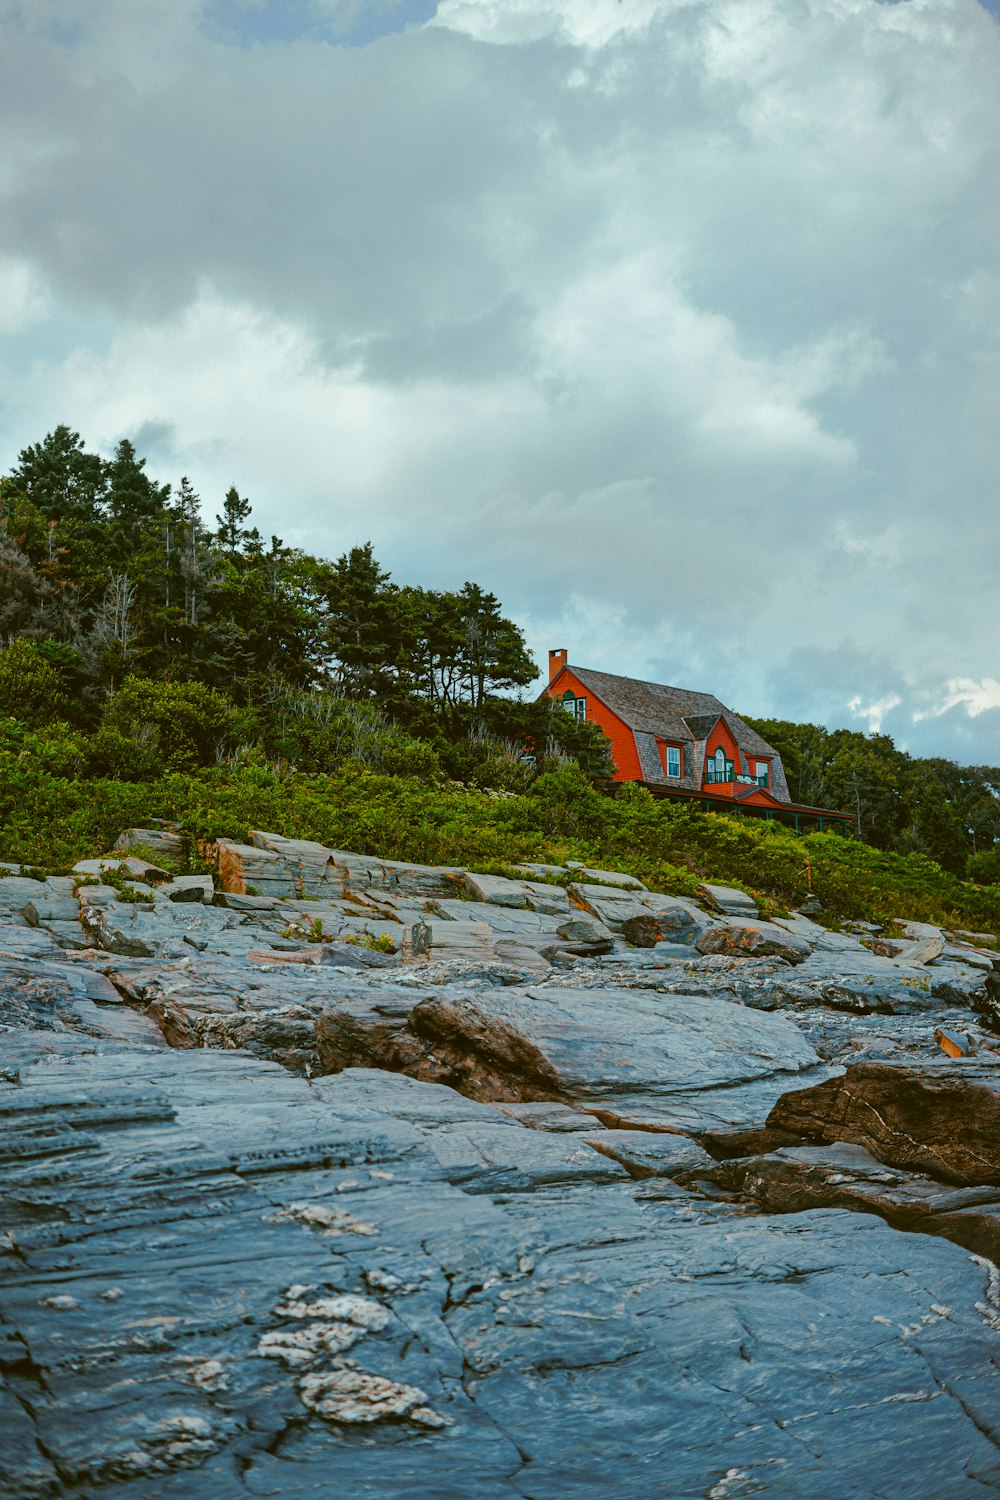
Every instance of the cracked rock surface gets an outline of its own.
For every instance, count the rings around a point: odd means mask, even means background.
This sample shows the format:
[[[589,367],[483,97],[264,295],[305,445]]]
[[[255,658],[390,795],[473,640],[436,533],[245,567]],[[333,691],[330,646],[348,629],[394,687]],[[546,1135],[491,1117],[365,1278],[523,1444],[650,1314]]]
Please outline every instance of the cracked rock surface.
[[[532,869],[519,881],[390,863],[261,834],[248,846],[225,844],[216,861],[229,888],[206,906],[207,886],[156,886],[131,912],[110,887],[0,878],[0,1495],[16,1500],[60,1495],[130,1500],[310,1497],[685,1500],[967,1498],[1000,1491],[1000,1172],[994,1119],[1000,1070],[989,1025],[993,960],[945,945],[912,985],[909,967],[800,918],[748,941],[748,897],[713,889],[705,908],[653,894],[614,871],[573,871],[557,886]],[[463,957],[434,930],[473,920],[492,935]],[[932,1036],[946,1022],[973,1039],[974,1058],[943,1059]],[[406,934],[419,923],[432,933],[426,957],[411,957]],[[345,940],[399,934],[396,956]]]

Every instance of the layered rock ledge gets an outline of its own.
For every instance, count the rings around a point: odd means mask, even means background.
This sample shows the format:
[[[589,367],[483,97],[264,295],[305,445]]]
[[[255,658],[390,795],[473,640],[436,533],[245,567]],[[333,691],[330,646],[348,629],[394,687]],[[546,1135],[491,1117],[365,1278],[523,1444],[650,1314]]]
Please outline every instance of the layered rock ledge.
[[[1000,1172],[994,956],[965,935],[895,932],[892,956],[797,916],[762,924],[744,893],[706,888],[703,904],[657,895],[621,871],[526,869],[521,880],[388,862],[262,834],[210,850],[217,883],[149,865],[127,876],[99,864],[90,880],[0,877],[0,1492],[6,1497],[388,1497],[728,1497],[970,1497],[1000,1489]],[[934,1037],[943,1029],[972,1055],[946,1057]]]

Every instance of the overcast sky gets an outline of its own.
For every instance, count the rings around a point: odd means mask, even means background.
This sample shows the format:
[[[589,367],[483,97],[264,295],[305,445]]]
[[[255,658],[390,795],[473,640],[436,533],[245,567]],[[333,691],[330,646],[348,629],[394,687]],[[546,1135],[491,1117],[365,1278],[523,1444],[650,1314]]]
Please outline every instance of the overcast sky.
[[[713,692],[743,712],[891,732],[905,749],[977,763],[1000,761],[997,565],[1000,422],[1000,0],[362,0],[0,0],[0,472],[61,421],[102,452],[130,435],[161,480],[190,475],[212,520],[230,483],[251,499],[260,529],[331,557],[368,538],[397,581],[456,588],[469,578],[497,592],[541,662],[552,645],[579,664]]]

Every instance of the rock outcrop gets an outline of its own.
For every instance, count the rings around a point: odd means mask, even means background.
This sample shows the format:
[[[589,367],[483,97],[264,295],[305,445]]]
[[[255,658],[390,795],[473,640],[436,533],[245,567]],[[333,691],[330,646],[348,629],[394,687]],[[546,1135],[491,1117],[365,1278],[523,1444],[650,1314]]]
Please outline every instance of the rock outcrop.
[[[992,1029],[990,951],[967,962],[954,942],[910,962],[935,935],[905,931],[889,958],[797,915],[763,923],[744,893],[705,888],[705,906],[652,892],[612,870],[525,868],[523,881],[386,861],[265,834],[208,850],[222,886],[179,872],[180,850],[131,831],[119,843],[165,857],[114,885],[0,875],[0,1494],[18,1500],[58,1495],[133,1500],[339,1495],[544,1500],[603,1495],[848,1500],[903,1494],[927,1500],[1000,1492],[1000,1271],[1000,1040]],[[975,1055],[946,1057],[934,1031],[963,1035]]]

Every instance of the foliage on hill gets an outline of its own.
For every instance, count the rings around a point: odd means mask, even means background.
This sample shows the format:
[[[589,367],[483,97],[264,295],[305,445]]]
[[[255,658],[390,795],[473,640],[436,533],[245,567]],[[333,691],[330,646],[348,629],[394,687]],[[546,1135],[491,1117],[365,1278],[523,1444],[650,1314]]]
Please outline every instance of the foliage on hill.
[[[979,880],[1000,879],[994,846],[1000,839],[1000,767],[963,767],[942,758],[915,758],[898,749],[889,736],[840,730],[831,732],[812,724],[801,725],[777,720],[751,720],[754,726],[780,752],[793,799],[808,805],[834,807],[855,813],[855,834],[879,849],[928,855],[953,873],[967,872]]]
[[[87,738],[64,727],[36,730],[0,719],[0,821],[5,829],[3,857],[58,870],[109,848],[122,829],[158,818],[177,821],[195,840],[223,836],[245,839],[255,827],[393,858],[503,871],[523,860],[561,863],[569,859],[624,868],[660,891],[691,895],[699,878],[739,884],[783,908],[801,902],[812,888],[832,915],[882,921],[896,915],[996,933],[1000,917],[1000,888],[963,882],[923,856],[886,853],[828,832],[800,838],[778,824],[713,815],[654,799],[642,789],[627,786],[611,797],[595,790],[577,766],[563,763],[537,777],[526,792],[502,793],[369,770],[348,758],[333,775],[301,773],[267,764],[259,755],[196,770],[166,769],[142,782],[87,774]]]
[[[365,543],[331,562],[260,536],[247,499],[230,487],[212,530],[187,479],[172,487],[153,480],[128,439],[105,461],[64,425],[24,452],[0,486],[0,716],[0,811],[6,816],[6,854],[63,866],[146,816],[178,817],[199,834],[265,825],[411,858],[500,863],[573,849],[583,858],[624,862],[670,890],[689,857],[708,875],[794,899],[811,845],[774,826],[708,816],[621,792],[611,800],[584,789],[605,783],[611,769],[609,745],[597,726],[566,714],[548,700],[528,704],[510,696],[537,676],[520,631],[490,592],[472,582],[451,593],[394,583]],[[755,725],[782,754],[794,798],[808,804],[852,809],[866,848],[824,840],[817,856],[834,905],[846,915],[876,912],[878,882],[913,915],[987,911],[990,899],[953,879],[965,871],[981,884],[1000,883],[1000,769],[910,758],[887,737],[758,720]],[[584,780],[551,783],[568,761],[583,767]],[[511,795],[500,803],[475,790]],[[562,784],[564,802],[545,791]]]
[[[180,764],[170,704],[155,708],[159,683],[175,682],[177,711],[188,725],[196,716],[221,755],[251,742],[307,768],[322,765],[330,740],[379,741],[376,763],[387,753],[388,721],[427,743],[411,753],[422,772],[436,757],[450,774],[463,779],[504,776],[527,740],[543,756],[571,753],[599,776],[609,769],[606,743],[596,729],[507,696],[537,675],[519,628],[503,614],[497,597],[472,581],[453,592],[394,584],[369,545],[353,546],[334,563],[264,538],[251,522],[251,503],[231,487],[212,530],[204,525],[199,498],[183,477],[175,490],[151,480],[130,441],[122,440],[109,461],[85,450],[80,436],[63,426],[19,455],[19,462],[0,483],[0,640],[16,643],[0,658],[0,711],[34,724],[60,719],[103,738],[108,772],[116,775],[128,759],[120,735],[137,739],[139,775]]]

